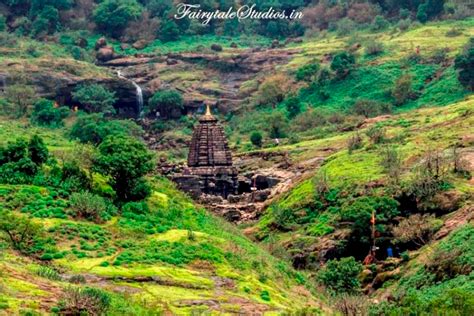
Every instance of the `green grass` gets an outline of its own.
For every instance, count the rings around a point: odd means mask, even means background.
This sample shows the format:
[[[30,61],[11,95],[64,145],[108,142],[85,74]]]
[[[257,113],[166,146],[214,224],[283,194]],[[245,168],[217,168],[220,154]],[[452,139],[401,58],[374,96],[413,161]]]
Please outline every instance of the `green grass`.
[[[212,52],[210,48],[212,44],[216,44],[221,45],[224,49],[224,53],[228,50],[236,50],[230,47],[231,43],[236,43],[238,47],[242,49],[256,47],[269,46],[271,39],[266,37],[253,35],[251,36],[242,35],[236,36],[199,35],[195,35],[191,36],[187,35],[181,37],[178,41],[164,42],[157,39],[152,42],[145,48],[141,50],[137,50],[132,47],[125,49],[124,53],[128,55],[139,53],[148,53],[161,54],[183,52],[197,52],[201,51],[208,52]],[[113,42],[113,46],[117,52],[121,52],[120,43],[116,42]],[[89,47],[92,48],[95,43],[94,38],[89,39]]]

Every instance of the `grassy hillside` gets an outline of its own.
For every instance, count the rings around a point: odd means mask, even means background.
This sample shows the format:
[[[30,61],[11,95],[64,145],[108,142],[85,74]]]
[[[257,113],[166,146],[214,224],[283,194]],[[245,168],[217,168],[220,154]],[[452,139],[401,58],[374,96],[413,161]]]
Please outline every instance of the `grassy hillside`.
[[[0,314],[13,315],[57,314],[126,315],[264,314],[269,315],[408,315],[471,315],[474,302],[473,224],[474,98],[470,84],[461,83],[456,58],[469,56],[467,45],[474,35],[474,18],[452,19],[458,7],[430,17],[426,23],[413,22],[418,9],[412,7],[403,19],[399,8],[382,8],[381,27],[376,29],[375,16],[348,29],[353,1],[345,7],[339,1],[317,5],[326,20],[328,6],[343,10],[337,21],[323,21],[324,25],[305,25],[308,34],[278,28],[276,36],[258,24],[247,26],[248,34],[228,36],[219,23],[207,34],[195,26],[179,25],[188,34],[171,39],[162,36],[174,32],[171,25],[140,44],[140,38],[126,39],[145,24],[159,28],[146,16],[121,30],[122,37],[93,25],[75,27],[61,15],[58,19],[65,28],[20,33],[21,17],[29,15],[26,5],[0,7]],[[220,102],[213,110],[222,123],[241,172],[285,174],[255,220],[236,226],[225,221],[177,189],[171,181],[157,171],[157,165],[180,169],[197,117],[193,111],[204,101]],[[119,79],[110,67],[98,64],[96,44],[104,31],[109,44],[121,58],[116,63],[129,79]],[[125,119],[111,110],[126,103],[135,106],[135,88],[130,79],[144,88],[145,99],[143,119]],[[145,13],[152,10],[149,1],[143,6],[129,2]],[[93,12],[72,19],[90,23]],[[35,29],[41,27],[41,18],[31,17]],[[81,7],[58,7],[62,14]],[[80,111],[63,100],[73,98]],[[39,99],[38,95],[47,95],[58,102]],[[366,255],[375,243],[375,258]],[[293,32],[302,35],[298,39],[285,37]],[[152,16],[165,24],[167,18]],[[75,86],[84,81],[97,84]]]
[[[165,311],[180,315],[204,310],[217,313],[257,310],[277,313],[287,309],[316,308],[320,303],[304,285],[311,287],[304,274],[295,272],[288,264],[274,258],[244,237],[231,225],[212,215],[175,189],[173,184],[164,178],[155,176],[147,179],[153,188],[150,197],[143,202],[132,204],[117,214],[100,223],[72,218],[71,194],[55,186],[1,184],[0,201],[1,212],[31,218],[32,224],[40,224],[41,238],[29,255],[10,250],[6,238],[2,240],[1,308],[5,313],[16,314],[35,310],[43,312],[59,311],[61,305],[71,299],[71,289],[98,288],[111,300],[108,314],[160,314]],[[57,158],[64,162],[80,152],[87,151],[88,146],[69,140],[64,129],[51,129],[31,126],[26,121],[2,119],[3,145],[20,137],[40,135]],[[94,173],[94,186],[104,186],[104,179]]]

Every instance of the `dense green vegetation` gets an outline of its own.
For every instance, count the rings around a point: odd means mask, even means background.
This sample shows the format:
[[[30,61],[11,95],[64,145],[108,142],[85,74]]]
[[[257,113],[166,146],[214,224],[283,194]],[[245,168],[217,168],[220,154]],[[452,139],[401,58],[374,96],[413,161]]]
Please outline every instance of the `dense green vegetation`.
[[[0,64],[6,73],[0,75],[0,309],[9,314],[46,314],[139,315],[222,313],[384,315],[426,314],[471,315],[474,302],[472,202],[473,51],[474,23],[471,4],[461,0],[381,1],[258,1],[255,8],[304,11],[302,20],[212,20],[207,26],[191,19],[173,19],[177,4],[167,0],[42,1],[36,0],[8,0],[0,5]],[[156,164],[180,168],[197,117],[193,111],[204,101],[218,101],[213,113],[220,119],[244,173],[275,172],[287,180],[254,220],[236,227],[209,212],[176,189],[174,185],[157,171]],[[128,120],[121,111],[126,77],[117,91],[110,89],[117,75],[96,61],[103,36],[114,55],[128,58],[127,74],[145,89],[144,117]],[[252,2],[197,1],[203,10],[225,10]],[[196,52],[180,59],[171,53]],[[241,59],[247,68],[239,69]]]

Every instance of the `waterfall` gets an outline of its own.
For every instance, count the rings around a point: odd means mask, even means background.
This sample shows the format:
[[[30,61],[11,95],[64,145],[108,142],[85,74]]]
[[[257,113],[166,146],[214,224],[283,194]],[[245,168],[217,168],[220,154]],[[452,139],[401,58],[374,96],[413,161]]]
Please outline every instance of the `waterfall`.
[[[141,118],[142,118],[143,114],[143,103],[144,103],[143,99],[143,95],[142,88],[134,81],[124,76],[123,75],[120,70],[117,70],[117,74],[119,78],[130,81],[134,86],[136,90],[136,97],[138,117]]]

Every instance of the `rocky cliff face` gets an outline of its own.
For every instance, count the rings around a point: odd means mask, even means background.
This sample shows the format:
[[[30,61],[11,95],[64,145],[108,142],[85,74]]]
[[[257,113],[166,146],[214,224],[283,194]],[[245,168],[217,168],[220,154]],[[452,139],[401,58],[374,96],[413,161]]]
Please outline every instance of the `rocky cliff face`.
[[[46,71],[31,72],[27,78],[29,84],[33,86],[38,97],[53,99],[62,105],[73,106],[81,106],[72,100],[72,91],[80,84],[95,83],[103,85],[116,93],[118,100],[115,105],[117,112],[121,115],[128,117],[134,117],[138,114],[137,112],[136,89],[130,81],[112,76],[104,78],[83,78],[66,72]],[[0,73],[0,82],[1,84],[0,93],[4,92],[8,85],[12,85],[18,82],[18,79],[8,73]]]

